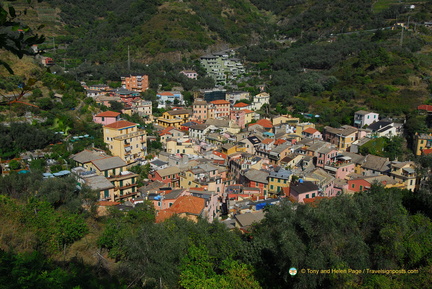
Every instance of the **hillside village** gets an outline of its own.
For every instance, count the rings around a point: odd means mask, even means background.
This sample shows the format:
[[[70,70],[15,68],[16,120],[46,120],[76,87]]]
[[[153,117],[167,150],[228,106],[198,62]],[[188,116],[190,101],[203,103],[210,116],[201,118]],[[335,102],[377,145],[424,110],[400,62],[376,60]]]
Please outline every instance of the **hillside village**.
[[[390,119],[381,119],[378,113],[361,110],[355,113],[353,124],[336,128],[328,126],[318,128],[314,122],[301,122],[300,118],[282,114],[265,119],[258,111],[270,103],[271,95],[264,91],[251,97],[247,92],[227,92],[201,91],[195,98],[191,107],[186,107],[181,92],[158,92],[158,106],[167,108],[159,118],[152,115],[152,101],[143,100],[139,93],[146,90],[148,85],[148,75],[132,75],[122,78],[123,88],[113,89],[106,85],[83,85],[88,95],[100,105],[108,106],[120,101],[124,107],[121,113],[108,110],[93,115],[93,122],[102,125],[103,139],[109,151],[98,148],[88,148],[70,157],[74,165],[68,170],[53,174],[45,173],[46,178],[72,174],[80,182],[99,192],[99,205],[101,214],[111,205],[127,211],[148,199],[152,202],[157,212],[156,222],[162,222],[173,215],[179,215],[192,219],[203,218],[209,221],[221,220],[230,228],[247,229],[251,224],[264,218],[263,208],[268,205],[277,205],[284,197],[294,203],[312,203],[318,200],[367,190],[376,184],[389,188],[399,188],[414,191],[419,185],[415,161],[399,161],[371,154],[361,155],[360,148],[366,143],[380,137],[390,138],[403,135],[403,124],[394,122]],[[416,155],[430,152],[429,136],[417,135]],[[152,125],[152,136],[142,125],[125,120],[124,115],[138,114],[146,123]],[[162,149],[150,152],[148,146],[153,142],[160,143]],[[142,176],[137,172],[136,167],[146,168],[146,175]],[[421,106],[420,110],[427,111],[428,107]]]

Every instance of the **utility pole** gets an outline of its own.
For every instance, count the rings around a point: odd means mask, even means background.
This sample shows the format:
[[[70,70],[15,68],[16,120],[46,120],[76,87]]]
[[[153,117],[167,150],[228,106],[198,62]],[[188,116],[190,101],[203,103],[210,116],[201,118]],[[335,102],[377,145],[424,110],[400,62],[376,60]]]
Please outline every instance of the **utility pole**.
[[[400,42],[400,46],[404,45],[403,44],[404,31],[404,27],[402,25],[401,29],[402,27],[402,30]]]
[[[402,25],[402,31],[401,35],[400,46],[404,45],[403,44],[404,30],[404,25]],[[409,29],[409,25],[411,14],[409,17],[408,15],[408,19],[407,23],[408,21],[407,25],[408,25],[407,29]]]
[[[128,66],[128,70],[130,73],[130,50],[128,45],[128,63],[127,61]]]

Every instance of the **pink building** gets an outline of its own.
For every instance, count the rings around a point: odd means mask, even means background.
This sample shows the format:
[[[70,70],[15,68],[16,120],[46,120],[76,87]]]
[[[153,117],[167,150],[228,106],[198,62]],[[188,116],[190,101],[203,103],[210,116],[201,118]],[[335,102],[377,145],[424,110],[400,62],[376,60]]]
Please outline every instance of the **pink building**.
[[[319,167],[324,168],[324,166],[328,166],[329,165],[335,161],[335,157],[337,156],[338,152],[336,149],[324,147],[316,151],[317,161],[316,166]]]
[[[230,120],[234,120],[238,126],[242,129],[245,128],[246,120],[246,114],[244,110],[232,110],[230,113]]]
[[[314,198],[318,196],[318,186],[312,182],[308,181],[299,181],[291,184],[290,186],[289,197],[291,201],[300,203],[304,203],[304,199]]]
[[[342,164],[338,166],[336,166],[335,178],[340,179],[345,179],[347,175],[348,175],[355,172],[355,164],[353,163],[349,163],[345,164]]]
[[[201,99],[196,99],[193,104],[193,114],[192,119],[197,120],[204,121],[202,120],[207,120],[209,116],[208,113],[208,103],[205,101]]]
[[[317,130],[314,128],[310,127],[304,130],[303,129],[302,135],[303,137],[319,139],[322,139],[322,134]]]
[[[111,111],[105,111],[93,116],[93,122],[98,123],[103,125],[107,125],[111,124],[120,120],[120,113]]]
[[[153,181],[159,181],[164,183],[168,186],[175,187],[179,187],[180,182],[179,172],[180,174],[180,170],[177,166],[173,166],[161,170],[155,171],[149,174],[149,179]]]

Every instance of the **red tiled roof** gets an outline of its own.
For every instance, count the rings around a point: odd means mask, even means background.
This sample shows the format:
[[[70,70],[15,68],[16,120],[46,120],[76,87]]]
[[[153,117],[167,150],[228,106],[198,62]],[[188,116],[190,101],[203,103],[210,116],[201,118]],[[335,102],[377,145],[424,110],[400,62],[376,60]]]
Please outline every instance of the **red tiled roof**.
[[[316,197],[314,198],[307,198],[303,199],[303,202],[306,204],[311,204],[312,206],[316,206],[316,202],[317,202],[323,199],[328,199],[328,197]]]
[[[221,157],[225,159],[227,159],[227,155],[217,151],[213,151],[213,154],[217,156]]]
[[[202,198],[191,196],[180,196],[170,208],[173,212],[180,214],[181,213],[189,213],[197,215],[201,214],[201,213],[205,206],[205,200]]]
[[[214,100],[216,101],[211,101],[211,103],[216,105],[221,104],[229,104],[231,103],[225,100]]]
[[[121,120],[116,122],[115,122],[111,124],[104,126],[105,127],[109,128],[113,128],[117,129],[126,127],[135,126],[138,124],[127,121]]]
[[[104,111],[106,112],[102,112],[94,116],[99,117],[118,117],[116,116],[120,115],[120,113],[112,111]]]
[[[311,134],[313,134],[319,131],[313,128],[309,127],[310,128],[305,129],[303,132]]]
[[[165,209],[167,210],[162,210],[158,212],[156,218],[155,217],[155,222],[158,223],[162,222],[168,219],[174,215],[176,213],[172,211],[169,209]]]
[[[169,132],[173,129],[175,129],[175,127],[171,126],[168,127],[159,132],[160,137],[161,136],[167,134],[172,134]]]
[[[241,102],[236,104],[235,103],[234,107],[245,107],[249,106],[249,104]]]
[[[247,113],[253,113],[253,111],[248,109],[244,109],[240,111],[244,111],[247,115]]]
[[[288,141],[281,139],[277,139],[274,144],[277,146],[278,145],[280,145]]]
[[[420,105],[416,108],[419,110],[425,110],[429,112],[432,112],[432,105]]]
[[[268,144],[272,143],[274,140],[269,138],[267,138],[263,140],[262,139],[261,143]]]
[[[162,222],[170,217],[175,214],[186,213],[196,215],[200,215],[205,206],[205,200],[202,198],[191,196],[180,196],[174,203],[170,208],[163,210],[159,211],[156,218],[156,222]]]
[[[427,155],[432,153],[432,149],[423,149],[422,152],[423,155]]]
[[[265,128],[272,128],[273,126],[270,120],[266,119],[261,119],[259,120],[255,123],[250,124],[249,126],[256,125],[260,125]]]
[[[159,93],[158,94],[158,95],[171,96],[175,95],[169,92],[161,92]]]
[[[115,206],[121,204],[120,202],[106,201],[99,201],[97,204],[100,206]]]

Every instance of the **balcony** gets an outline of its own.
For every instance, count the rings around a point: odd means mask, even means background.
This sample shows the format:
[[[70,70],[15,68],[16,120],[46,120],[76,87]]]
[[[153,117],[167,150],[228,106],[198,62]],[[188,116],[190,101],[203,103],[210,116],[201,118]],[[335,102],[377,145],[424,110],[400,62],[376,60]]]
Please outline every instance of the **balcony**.
[[[138,130],[138,131],[126,134],[121,135],[113,138],[114,140],[118,140],[123,141],[127,139],[134,138],[132,137],[137,137],[146,135],[146,132],[143,130]]]

